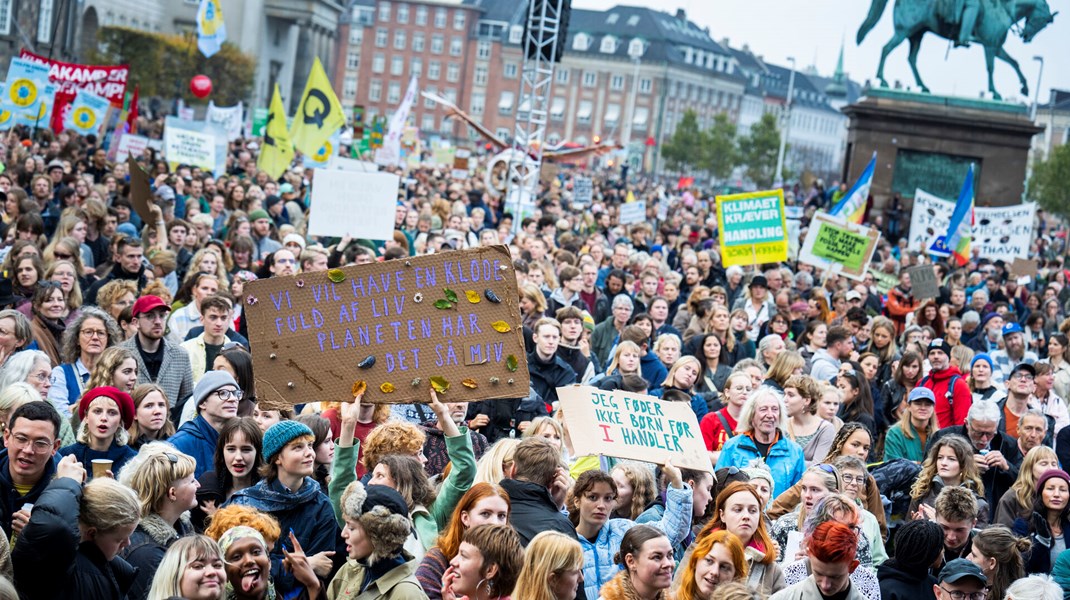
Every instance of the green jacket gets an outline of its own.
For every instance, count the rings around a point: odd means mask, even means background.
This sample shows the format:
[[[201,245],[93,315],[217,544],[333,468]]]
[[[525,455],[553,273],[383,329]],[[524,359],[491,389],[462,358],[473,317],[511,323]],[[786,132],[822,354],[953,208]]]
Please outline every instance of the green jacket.
[[[908,439],[904,433],[901,424],[897,423],[890,428],[886,434],[883,459],[885,462],[902,458],[918,463],[922,462],[925,458],[924,445],[916,430],[910,425],[913,439]]]
[[[406,554],[408,561],[389,571],[371,583],[363,593],[359,591],[365,579],[365,567],[356,561],[348,559],[327,587],[327,599],[332,600],[426,600],[427,596],[414,575],[418,564],[411,556]]]
[[[450,473],[440,487],[436,498],[430,507],[417,506],[413,510],[411,516],[417,537],[424,549],[430,549],[435,543],[440,531],[448,525],[455,507],[474,482],[476,471],[476,462],[469,433],[466,427],[460,427],[461,435],[453,437],[445,437],[447,453],[453,465]],[[336,446],[332,477],[328,489],[337,520],[341,528],[345,526],[341,510],[341,496],[346,487],[356,479],[355,473],[356,459],[359,452],[359,440],[355,439],[352,447]]]

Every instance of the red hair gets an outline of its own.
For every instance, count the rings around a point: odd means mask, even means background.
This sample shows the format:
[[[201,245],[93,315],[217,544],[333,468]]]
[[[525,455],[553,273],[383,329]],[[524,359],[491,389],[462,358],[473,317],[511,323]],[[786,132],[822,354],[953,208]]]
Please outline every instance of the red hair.
[[[471,512],[478,503],[485,498],[496,495],[504,500],[511,512],[511,503],[507,492],[498,485],[484,482],[480,482],[473,485],[460,500],[454,510],[447,528],[440,534],[436,545],[446,558],[450,560],[455,557],[458,551],[466,530],[461,518],[462,513]]]
[[[814,558],[825,563],[853,563],[856,558],[858,539],[854,531],[847,526],[835,521],[827,521],[818,525],[807,545],[808,552]]]

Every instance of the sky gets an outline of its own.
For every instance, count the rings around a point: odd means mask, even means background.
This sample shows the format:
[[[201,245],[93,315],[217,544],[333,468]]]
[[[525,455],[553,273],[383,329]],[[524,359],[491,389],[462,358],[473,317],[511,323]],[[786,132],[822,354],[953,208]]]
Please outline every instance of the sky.
[[[862,84],[870,78],[875,84],[881,49],[893,34],[892,13],[895,0],[890,0],[880,21],[859,46],[855,43],[856,32],[868,13],[870,2],[862,0],[648,0],[572,0],[573,8],[603,10],[619,5],[644,6],[672,13],[683,7],[689,19],[701,27],[709,27],[711,36],[718,42],[727,37],[733,47],[740,48],[745,42],[754,53],[775,64],[790,66],[787,57],[794,57],[799,70],[814,65],[821,75],[832,75],[842,41],[844,45],[845,70],[850,78]],[[996,59],[995,86],[1006,101],[1033,102],[1040,64],[1032,58],[1039,55],[1044,58],[1040,97],[1040,104],[1047,102],[1052,87],[1070,91],[1070,0],[1047,0],[1052,11],[1060,11],[1054,22],[1036,36],[1031,44],[1025,44],[1012,32],[1004,47],[1019,63],[1029,87],[1028,99],[1022,96],[1016,75],[1009,65]],[[922,79],[932,93],[976,98],[988,88],[983,48],[975,43],[969,48],[952,49],[946,40],[927,33],[921,45],[918,66]],[[905,86],[917,89],[907,61],[908,43],[904,42],[888,56],[884,75],[890,86],[898,79]]]

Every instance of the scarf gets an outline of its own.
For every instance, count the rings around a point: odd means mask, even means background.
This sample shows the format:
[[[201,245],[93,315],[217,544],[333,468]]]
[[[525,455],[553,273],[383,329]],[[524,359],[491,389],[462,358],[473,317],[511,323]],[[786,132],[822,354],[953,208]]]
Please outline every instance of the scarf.
[[[639,594],[632,584],[628,571],[622,570],[601,588],[600,596],[606,600],[640,600]],[[655,600],[664,600],[668,597],[667,590],[663,590],[658,593]]]

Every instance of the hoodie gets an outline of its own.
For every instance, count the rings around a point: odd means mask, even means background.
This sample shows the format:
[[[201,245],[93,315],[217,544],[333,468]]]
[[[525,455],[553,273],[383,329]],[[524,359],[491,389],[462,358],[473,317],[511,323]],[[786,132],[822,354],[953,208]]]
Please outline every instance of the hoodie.
[[[972,396],[965,377],[958,368],[951,366],[941,371],[933,371],[919,382],[919,386],[926,387],[933,391],[936,401],[935,411],[939,428],[943,428],[964,423],[969,409],[972,403]],[[954,377],[953,390],[949,388]]]
[[[0,449],[0,524],[3,528],[6,538],[12,534],[11,525],[13,514],[21,509],[24,504],[36,504],[42,493],[48,486],[55,476],[56,468],[55,462],[50,460],[45,463],[42,476],[26,495],[20,496],[16,490],[9,471],[9,449]]]
[[[648,382],[648,389],[652,389],[660,387],[667,377],[668,371],[657,355],[652,352],[648,352],[640,357],[640,370],[643,377]]]
[[[195,459],[196,465],[194,476],[198,478],[212,467],[215,448],[220,434],[199,414],[195,419],[182,424],[176,433],[167,440],[172,446]]]
[[[882,600],[934,600],[933,587],[937,582],[935,578],[926,571],[920,574],[906,572],[894,558],[880,564],[877,568],[877,576],[879,583]]]

